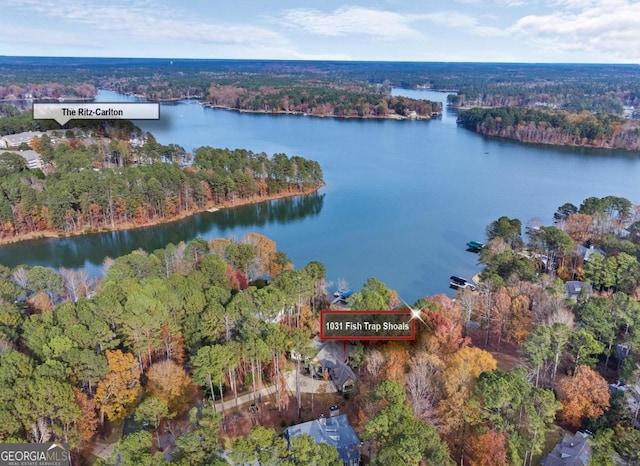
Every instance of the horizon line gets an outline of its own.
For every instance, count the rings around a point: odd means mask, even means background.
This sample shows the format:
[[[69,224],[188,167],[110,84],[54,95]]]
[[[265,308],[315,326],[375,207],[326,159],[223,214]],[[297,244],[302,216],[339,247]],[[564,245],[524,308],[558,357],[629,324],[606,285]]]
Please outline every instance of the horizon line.
[[[571,65],[594,66],[640,66],[640,63],[591,62],[546,62],[534,61],[530,62],[506,61],[435,61],[393,60],[349,59],[313,59],[291,58],[214,58],[192,57],[160,57],[94,56],[34,55],[12,55],[0,54],[0,60],[13,58],[18,59],[89,59],[112,60],[165,60],[172,61],[176,60],[191,61],[233,61],[256,62],[260,61],[265,62],[297,62],[320,63],[330,63],[334,62],[345,63],[387,63],[436,64],[484,64],[507,65]]]

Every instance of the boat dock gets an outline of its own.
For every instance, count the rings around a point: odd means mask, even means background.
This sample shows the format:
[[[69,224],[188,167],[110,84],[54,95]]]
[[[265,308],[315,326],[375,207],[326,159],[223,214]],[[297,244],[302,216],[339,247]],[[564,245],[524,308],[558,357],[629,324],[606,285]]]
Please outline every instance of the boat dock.
[[[472,290],[473,291],[475,291],[476,287],[475,283],[464,278],[456,276],[451,276],[450,279],[450,287],[457,289],[461,289],[468,288]]]

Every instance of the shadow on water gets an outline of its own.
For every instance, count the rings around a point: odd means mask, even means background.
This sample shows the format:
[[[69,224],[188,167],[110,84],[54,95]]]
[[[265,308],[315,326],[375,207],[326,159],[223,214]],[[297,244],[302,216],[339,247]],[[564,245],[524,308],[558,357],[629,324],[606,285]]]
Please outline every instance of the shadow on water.
[[[313,193],[305,196],[299,196],[224,209],[213,213],[205,212],[171,223],[125,231],[90,234],[68,238],[56,239],[43,239],[7,245],[0,248],[0,263],[12,267],[21,264],[71,268],[87,267],[91,273],[98,273],[97,267],[102,263],[105,257],[118,257],[140,248],[149,252],[164,247],[169,244],[201,237],[207,240],[218,237],[239,236],[253,229],[258,229],[273,224],[287,225],[317,216],[322,212],[325,194]]]
[[[325,194],[312,193],[306,196],[299,196],[244,206],[231,209],[224,209],[215,213],[218,219],[218,228],[222,231],[232,230],[238,227],[258,226],[262,227],[268,224],[279,224],[283,225],[319,215],[323,206]]]

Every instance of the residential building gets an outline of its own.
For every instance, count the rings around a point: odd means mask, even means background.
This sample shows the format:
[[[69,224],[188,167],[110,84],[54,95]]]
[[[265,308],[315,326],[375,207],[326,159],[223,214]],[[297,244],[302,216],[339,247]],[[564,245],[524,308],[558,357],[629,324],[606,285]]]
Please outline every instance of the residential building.
[[[588,247],[581,245],[576,245],[576,255],[581,256],[585,262],[588,262],[592,254],[597,253],[603,255],[601,256],[606,256],[606,253],[602,250],[591,245]]]
[[[589,434],[578,432],[573,436],[569,434],[565,434],[562,440],[556,446],[553,450],[542,462],[542,466],[587,466],[591,457],[591,449],[588,443]]]
[[[344,414],[327,418],[322,416],[318,419],[289,427],[284,431],[283,435],[286,441],[290,444],[290,438],[308,435],[312,437],[317,444],[325,443],[337,449],[344,466],[359,466],[361,459],[361,455],[359,449],[361,442],[354,430],[349,423],[346,415]]]
[[[342,393],[348,393],[355,390],[357,381],[357,377],[352,369],[348,364],[348,360],[349,354],[353,351],[354,346],[346,342],[333,340],[323,341],[316,337],[313,341],[311,345],[317,352],[315,356],[308,362],[309,371],[312,376],[321,377],[328,373],[337,390]]]
[[[583,291],[589,295],[592,293],[592,286],[589,282],[575,281],[568,281],[565,283],[566,297],[568,298],[577,299],[578,297]]]

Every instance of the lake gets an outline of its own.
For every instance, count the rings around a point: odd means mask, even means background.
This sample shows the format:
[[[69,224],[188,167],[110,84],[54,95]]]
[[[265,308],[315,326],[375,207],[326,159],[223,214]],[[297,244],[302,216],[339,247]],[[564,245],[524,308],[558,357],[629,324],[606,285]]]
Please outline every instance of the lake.
[[[444,292],[452,295],[448,285],[450,274],[470,277],[479,271],[477,256],[464,250],[468,240],[485,241],[485,225],[503,215],[520,218],[523,223],[536,216],[550,224],[557,207],[568,201],[578,205],[585,197],[615,195],[639,202],[640,154],[522,144],[480,136],[455,125],[455,111],[447,108],[442,118],[430,121],[406,121],[318,118],[301,116],[251,114],[203,107],[193,100],[162,105],[160,122],[141,121],[136,124],[155,135],[159,143],[178,143],[190,151],[202,145],[297,155],[320,161],[327,185],[316,195],[281,200],[200,214],[178,222],[143,229],[60,239],[38,240],[0,247],[0,263],[12,266],[22,263],[74,268],[84,267],[97,274],[105,256],[116,257],[139,248],[151,251],[168,243],[196,238],[239,237],[252,230],[273,238],[298,268],[315,259],[325,264],[329,281],[345,280],[356,289],[372,275],[397,291],[404,300],[412,302],[421,297]],[[447,95],[431,91],[394,89],[394,94],[444,101]],[[99,101],[133,101],[132,97],[101,90]]]

